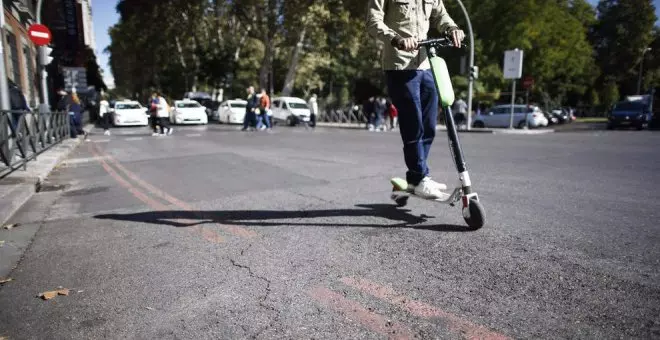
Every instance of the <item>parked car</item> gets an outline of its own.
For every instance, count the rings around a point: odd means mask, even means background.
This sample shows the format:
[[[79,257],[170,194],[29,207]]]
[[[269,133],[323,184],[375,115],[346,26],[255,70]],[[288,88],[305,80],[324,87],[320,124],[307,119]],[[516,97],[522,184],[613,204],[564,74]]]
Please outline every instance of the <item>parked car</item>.
[[[116,126],[147,126],[149,122],[149,117],[145,113],[145,109],[138,101],[118,101],[114,103],[114,109],[110,112],[113,116],[113,124]]]
[[[634,127],[640,131],[649,127],[649,124],[652,120],[652,113],[651,113],[648,105],[642,101],[630,101],[626,100],[615,104],[608,115],[608,121],[607,128],[612,129],[620,127]]]
[[[170,114],[170,122],[174,124],[208,124],[208,117],[206,113],[206,108],[196,101],[188,99],[174,101]]]
[[[507,105],[499,105],[492,108],[483,114],[475,116],[474,120],[473,127],[478,128],[505,128],[510,126],[511,110],[511,104]],[[535,128],[547,126],[550,123],[538,106],[532,106],[529,109],[527,105],[514,105],[514,109],[513,126],[519,128],[524,128],[528,126],[531,128]]]
[[[275,123],[283,122],[290,126],[294,126],[302,122],[309,122],[311,114],[310,108],[307,105],[306,101],[300,98],[292,97],[278,97],[272,99],[271,105],[271,109],[273,113],[272,118]]]
[[[246,111],[247,101],[240,99],[236,99],[234,100],[229,100],[222,102],[218,108],[215,112],[214,116],[220,123],[233,124],[243,124],[244,119]]]

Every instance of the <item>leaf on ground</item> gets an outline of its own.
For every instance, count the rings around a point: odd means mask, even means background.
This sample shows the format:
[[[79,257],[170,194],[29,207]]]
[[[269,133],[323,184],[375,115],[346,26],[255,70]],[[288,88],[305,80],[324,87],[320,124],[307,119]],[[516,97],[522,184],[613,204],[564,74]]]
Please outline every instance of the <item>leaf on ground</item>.
[[[12,278],[8,278],[4,279],[0,278],[0,284],[8,283],[9,282],[13,281],[13,279]],[[1,340],[1,337],[0,339]]]
[[[4,229],[9,230],[10,230],[19,226],[21,224],[16,223],[14,224],[9,224],[4,226]]]
[[[57,296],[57,295],[61,295],[68,296],[70,291],[69,289],[60,289],[53,291],[49,291],[39,294],[38,298],[39,297],[45,300],[49,300]]]
[[[151,307],[145,307],[146,309],[151,311],[155,309]]]

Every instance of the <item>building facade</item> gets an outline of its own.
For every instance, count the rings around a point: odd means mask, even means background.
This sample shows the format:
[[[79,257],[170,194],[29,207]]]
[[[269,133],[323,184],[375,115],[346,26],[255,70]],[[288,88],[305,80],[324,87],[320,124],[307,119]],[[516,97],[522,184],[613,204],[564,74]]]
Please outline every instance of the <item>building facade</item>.
[[[4,0],[3,5],[5,20],[5,38],[4,36],[5,65],[8,79],[19,87],[25,96],[30,106],[33,107],[39,102],[37,63],[37,51],[36,47],[29,38],[27,31],[30,25],[35,22],[35,13],[36,1],[28,0]]]
[[[91,59],[96,60],[95,51],[96,47],[92,17],[92,0],[43,0],[42,23],[50,29],[53,37],[50,45],[53,49],[51,55],[55,60],[47,67],[50,104],[54,105],[58,100],[57,91],[65,87],[64,70],[68,67],[86,67]],[[37,48],[30,40],[28,34],[28,27],[36,22],[36,12],[37,0],[2,0],[5,19],[5,35],[4,39],[5,63],[8,79],[19,87],[25,95],[29,105],[33,107],[39,103],[40,75],[37,63],[38,55]]]

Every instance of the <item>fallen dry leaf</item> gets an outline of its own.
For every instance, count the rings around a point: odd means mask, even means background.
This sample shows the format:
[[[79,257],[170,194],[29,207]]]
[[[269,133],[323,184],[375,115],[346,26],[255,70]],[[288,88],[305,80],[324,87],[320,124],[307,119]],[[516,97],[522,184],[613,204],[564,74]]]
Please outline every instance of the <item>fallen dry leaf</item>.
[[[57,295],[61,295],[68,296],[70,291],[69,289],[59,289],[61,290],[50,291],[39,294],[39,297],[45,300],[49,300],[57,296]]]
[[[19,226],[19,224],[17,223],[13,224],[9,224],[4,226],[4,229],[9,230],[10,230]]]
[[[11,278],[8,278],[4,279],[0,279],[0,284],[1,284],[7,283],[10,282],[14,280]],[[1,337],[0,340],[2,340]]]

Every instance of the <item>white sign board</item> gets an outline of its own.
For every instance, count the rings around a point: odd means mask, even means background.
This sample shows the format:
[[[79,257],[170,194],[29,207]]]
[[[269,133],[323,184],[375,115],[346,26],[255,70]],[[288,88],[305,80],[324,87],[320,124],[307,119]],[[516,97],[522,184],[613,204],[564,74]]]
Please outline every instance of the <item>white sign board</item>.
[[[504,67],[503,74],[504,72],[504,79],[519,79],[522,77],[523,61],[523,51],[518,49],[513,50],[505,51]]]

